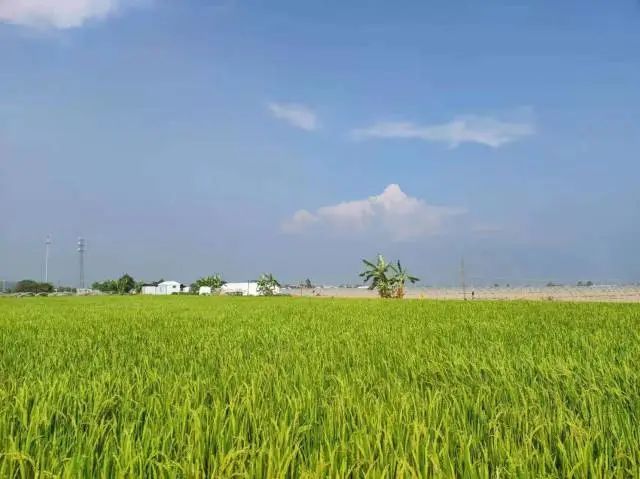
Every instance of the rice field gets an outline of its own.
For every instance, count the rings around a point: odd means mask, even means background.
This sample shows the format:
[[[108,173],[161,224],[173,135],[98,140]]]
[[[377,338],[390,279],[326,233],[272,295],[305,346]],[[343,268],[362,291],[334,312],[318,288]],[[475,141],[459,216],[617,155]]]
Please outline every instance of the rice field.
[[[640,306],[631,304],[518,302],[394,301],[287,298],[141,297],[0,299],[0,477],[451,477],[640,477]]]

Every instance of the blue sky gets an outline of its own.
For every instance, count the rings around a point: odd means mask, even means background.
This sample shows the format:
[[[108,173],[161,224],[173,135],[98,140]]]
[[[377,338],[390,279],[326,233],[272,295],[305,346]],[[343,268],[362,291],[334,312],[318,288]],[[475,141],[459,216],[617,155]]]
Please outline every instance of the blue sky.
[[[88,240],[87,275],[90,280],[116,276],[126,271],[140,279],[174,278],[186,282],[212,272],[223,272],[229,280],[250,278],[269,270],[286,281],[356,282],[360,258],[381,253],[402,259],[427,284],[454,284],[461,255],[465,257],[469,276],[477,283],[592,280],[628,282],[640,280],[640,196],[637,186],[640,175],[640,5],[635,1],[506,1],[361,2],[105,0],[0,0],[0,250],[0,278],[41,277],[45,235],[53,235],[50,278],[70,285],[76,282],[75,238],[81,234]]]

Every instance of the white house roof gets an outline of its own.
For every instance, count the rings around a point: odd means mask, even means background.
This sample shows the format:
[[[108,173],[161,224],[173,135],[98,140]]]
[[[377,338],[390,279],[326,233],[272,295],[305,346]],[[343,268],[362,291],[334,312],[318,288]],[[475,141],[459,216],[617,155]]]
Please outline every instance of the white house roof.
[[[182,284],[176,281],[165,281],[158,284],[161,285],[179,285]]]

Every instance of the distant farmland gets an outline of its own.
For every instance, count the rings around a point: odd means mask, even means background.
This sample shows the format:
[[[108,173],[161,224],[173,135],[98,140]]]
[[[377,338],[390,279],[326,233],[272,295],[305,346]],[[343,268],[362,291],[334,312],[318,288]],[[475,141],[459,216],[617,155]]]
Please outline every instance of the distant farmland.
[[[287,298],[150,297],[89,297],[85,298],[0,298],[0,477],[204,477],[416,477],[640,477],[640,306],[629,304],[463,301],[401,301]]]

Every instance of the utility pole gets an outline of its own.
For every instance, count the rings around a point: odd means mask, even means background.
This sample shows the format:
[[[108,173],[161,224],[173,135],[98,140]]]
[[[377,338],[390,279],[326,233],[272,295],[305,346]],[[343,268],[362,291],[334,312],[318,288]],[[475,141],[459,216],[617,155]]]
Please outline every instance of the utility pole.
[[[462,257],[461,260],[460,273],[462,290],[463,294],[463,299],[466,300],[466,287],[465,278],[464,261],[464,257]]]
[[[79,255],[79,288],[84,290],[85,286],[84,260],[84,255],[86,251],[86,241],[83,237],[79,237],[77,243],[77,251]]]
[[[45,269],[44,282],[48,284],[48,268],[49,254],[50,246],[52,242],[51,235],[48,235],[45,240]]]

